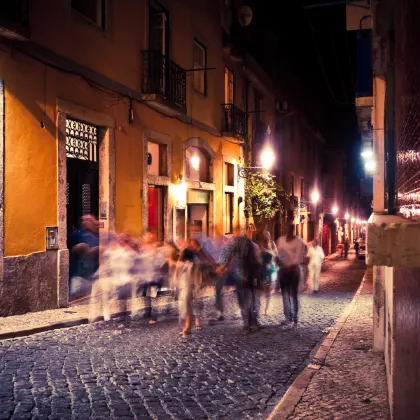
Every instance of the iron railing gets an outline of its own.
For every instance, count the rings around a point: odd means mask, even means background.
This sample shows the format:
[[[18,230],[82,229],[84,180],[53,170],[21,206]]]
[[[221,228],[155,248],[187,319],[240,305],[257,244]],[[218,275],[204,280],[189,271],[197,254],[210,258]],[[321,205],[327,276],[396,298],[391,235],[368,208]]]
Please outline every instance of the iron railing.
[[[155,94],[160,95],[166,99],[183,108],[186,108],[186,71],[159,51],[142,51],[142,66],[143,70],[142,89],[142,94]]]
[[[223,118],[222,125],[223,123],[222,132],[232,133],[244,139],[246,138],[247,121],[245,112],[236,107],[232,104],[222,104]]]

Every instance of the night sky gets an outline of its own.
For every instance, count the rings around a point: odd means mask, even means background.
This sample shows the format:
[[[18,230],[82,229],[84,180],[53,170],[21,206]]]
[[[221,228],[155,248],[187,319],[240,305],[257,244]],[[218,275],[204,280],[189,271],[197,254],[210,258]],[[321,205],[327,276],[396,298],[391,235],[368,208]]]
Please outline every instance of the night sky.
[[[348,188],[352,189],[358,186],[360,176],[364,174],[360,163],[360,137],[354,105],[355,92],[354,87],[355,65],[355,33],[346,33],[346,9],[344,5],[336,5],[307,10],[303,9],[305,5],[320,3],[312,0],[266,0],[264,1],[250,1],[249,4],[253,11],[253,19],[245,34],[252,53],[277,82],[290,104],[307,118],[324,136],[327,142],[327,147],[344,149],[348,159]]]

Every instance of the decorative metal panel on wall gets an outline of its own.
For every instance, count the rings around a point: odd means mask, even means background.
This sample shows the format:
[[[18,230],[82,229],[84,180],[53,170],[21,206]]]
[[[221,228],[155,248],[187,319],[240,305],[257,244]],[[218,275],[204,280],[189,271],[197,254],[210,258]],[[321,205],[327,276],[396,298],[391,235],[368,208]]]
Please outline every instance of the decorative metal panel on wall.
[[[66,122],[66,154],[68,158],[73,158],[98,163],[98,128],[83,122],[67,119]]]

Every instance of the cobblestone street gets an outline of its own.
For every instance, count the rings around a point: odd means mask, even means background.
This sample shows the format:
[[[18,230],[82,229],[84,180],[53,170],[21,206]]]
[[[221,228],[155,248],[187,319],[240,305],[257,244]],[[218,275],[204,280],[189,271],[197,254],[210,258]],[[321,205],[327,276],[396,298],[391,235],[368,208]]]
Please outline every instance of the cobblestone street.
[[[265,418],[282,397],[293,380],[305,366],[309,357],[325,334],[323,330],[333,324],[351,300],[363,277],[365,264],[350,254],[349,260],[334,259],[324,264],[319,296],[303,293],[300,298],[301,308],[299,326],[296,330],[284,330],[279,325],[282,318],[281,295],[272,296],[268,316],[261,318],[265,329],[247,336],[241,335],[239,314],[233,292],[226,295],[226,321],[213,326],[207,326],[187,339],[180,338],[176,313],[171,313],[155,325],[149,325],[145,319],[116,320],[52,331],[17,339],[0,341],[0,419],[106,419],[111,418],[136,419],[213,419],[217,418],[240,419]],[[213,302],[210,298],[206,303],[208,314],[213,310]]]

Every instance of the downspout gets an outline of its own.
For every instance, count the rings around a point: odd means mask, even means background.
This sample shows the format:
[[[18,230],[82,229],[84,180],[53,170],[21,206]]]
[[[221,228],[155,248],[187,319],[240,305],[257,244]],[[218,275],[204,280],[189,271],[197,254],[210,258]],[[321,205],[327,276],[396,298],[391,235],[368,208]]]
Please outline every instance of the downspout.
[[[248,78],[245,78],[245,105],[246,125],[246,129],[245,142],[243,146],[244,158],[244,167],[250,167],[249,156],[250,147],[249,142],[249,123],[248,119],[249,115],[249,86],[250,82],[249,82]],[[244,192],[245,196],[244,211],[246,222],[246,229],[248,232],[249,226],[249,221],[250,213],[249,209],[250,207],[249,203],[250,199],[248,189],[249,187],[247,175],[244,179]]]

